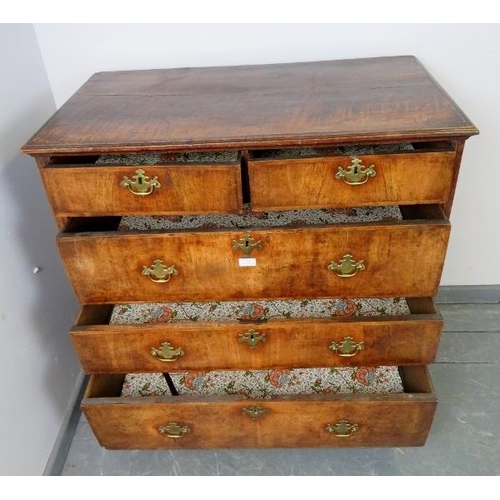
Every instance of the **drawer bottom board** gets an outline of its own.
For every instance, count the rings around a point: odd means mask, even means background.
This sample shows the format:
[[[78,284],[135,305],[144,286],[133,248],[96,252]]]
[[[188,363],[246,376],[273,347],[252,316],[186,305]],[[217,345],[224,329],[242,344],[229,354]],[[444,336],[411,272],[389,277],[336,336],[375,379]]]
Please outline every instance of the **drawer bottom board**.
[[[425,444],[437,403],[428,372],[425,366],[400,367],[404,393],[376,394],[298,394],[260,399],[252,399],[235,393],[205,396],[173,396],[120,397],[125,375],[92,375],[82,405],[83,410],[100,444],[109,449],[172,449],[346,447],[416,446]]]

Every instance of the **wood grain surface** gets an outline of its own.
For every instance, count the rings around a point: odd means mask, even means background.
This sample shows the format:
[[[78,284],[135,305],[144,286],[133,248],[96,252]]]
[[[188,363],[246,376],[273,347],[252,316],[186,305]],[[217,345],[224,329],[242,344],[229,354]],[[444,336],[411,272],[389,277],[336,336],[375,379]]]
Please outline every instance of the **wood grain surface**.
[[[325,144],[379,141],[418,140],[468,136],[478,133],[476,128],[412,55],[380,58],[268,65],[110,72],[96,73],[28,142],[21,151],[31,154],[53,154],[122,151],[267,147],[304,144]]]
[[[271,210],[293,208],[337,207],[354,206],[369,206],[394,204],[443,203],[448,200],[452,182],[455,152],[438,152],[374,155],[362,155],[358,157],[366,168],[373,165],[377,174],[362,185],[349,185],[335,177],[340,166],[347,170],[351,164],[351,156],[334,156],[311,158],[283,159],[251,159],[248,163],[252,205],[255,210]]]
[[[434,361],[443,322],[438,315],[416,315],[399,317],[350,318],[275,320],[260,324],[244,324],[236,322],[218,323],[209,322],[131,325],[112,325],[74,326],[71,331],[71,338],[84,370],[88,373],[156,372],[164,370],[208,370],[214,367],[228,370],[307,367],[324,366],[370,366],[400,364],[426,364]],[[328,348],[333,342],[340,343],[349,335],[358,343],[363,343],[363,349],[351,357],[342,357]],[[159,348],[163,342],[169,342],[173,348],[182,348],[184,355],[172,362],[164,362],[149,353],[152,347]],[[254,348],[240,341],[240,337],[252,328],[267,341],[258,343]]]
[[[41,174],[50,203],[55,213],[60,216],[80,216],[140,214],[152,214],[159,215],[238,212],[242,208],[241,179],[239,164],[218,165],[125,166],[88,166],[74,165],[47,167],[41,168]],[[138,196],[119,185],[125,176],[131,179],[138,168],[145,171],[147,176],[151,179],[156,176],[161,186],[146,196]]]
[[[119,385],[120,376],[95,375],[91,377],[82,408],[101,445],[110,449],[259,448],[394,446],[416,446],[424,444],[434,415],[436,401],[427,371],[424,367],[415,367],[409,374],[409,378],[418,379],[412,384],[418,392],[386,395],[338,394],[281,397],[268,400],[247,400],[238,396],[184,397],[155,397],[119,398],[116,390]],[[359,424],[359,430],[348,437],[341,438],[333,435],[325,429],[328,424],[334,424],[345,418],[351,424]],[[172,422],[189,427],[190,431],[179,439],[173,439],[159,433],[158,428]],[[267,410],[267,414],[254,421],[241,411],[253,405],[258,405]]]
[[[81,303],[105,303],[216,300],[317,297],[391,297],[398,296],[423,297],[432,296],[436,293],[442,269],[450,227],[448,221],[444,219],[361,224],[248,231],[228,230],[167,233],[149,231],[137,232],[63,233],[58,236],[58,245],[67,273]],[[233,242],[242,237],[246,232],[262,244],[262,250],[254,250],[251,256],[256,259],[256,267],[241,267],[239,259],[244,255],[232,249]],[[364,260],[365,270],[350,278],[341,278],[327,268],[331,261],[338,262],[345,254],[352,254],[355,260]],[[150,267],[156,259],[161,259],[166,266],[174,265],[178,273],[167,283],[155,283],[141,273],[144,266]]]

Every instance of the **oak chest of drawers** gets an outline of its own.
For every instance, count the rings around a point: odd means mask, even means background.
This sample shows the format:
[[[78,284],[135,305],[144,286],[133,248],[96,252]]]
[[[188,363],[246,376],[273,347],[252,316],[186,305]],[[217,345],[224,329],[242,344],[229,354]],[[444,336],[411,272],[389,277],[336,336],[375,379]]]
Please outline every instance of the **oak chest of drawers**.
[[[434,361],[443,322],[433,302],[439,284],[450,230],[449,218],[465,140],[478,131],[413,56],[371,59],[237,67],[111,72],[95,74],[41,129],[22,149],[36,159],[60,232],[56,241],[70,280],[83,307],[70,334],[85,371],[91,376],[82,407],[101,445],[116,449],[262,447],[407,446],[425,443],[437,402],[426,366]]]

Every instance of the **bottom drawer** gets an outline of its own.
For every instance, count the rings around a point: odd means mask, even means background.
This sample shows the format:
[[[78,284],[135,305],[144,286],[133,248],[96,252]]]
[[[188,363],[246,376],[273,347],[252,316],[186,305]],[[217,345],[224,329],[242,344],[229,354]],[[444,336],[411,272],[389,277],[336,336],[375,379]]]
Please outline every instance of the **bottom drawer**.
[[[403,393],[350,394],[334,393],[281,395],[263,399],[253,399],[239,394],[215,393],[205,396],[121,396],[125,375],[92,375],[83,401],[82,408],[100,444],[108,449],[229,448],[359,447],[402,446],[418,446],[424,444],[430,428],[436,407],[436,399],[426,366],[399,367]]]

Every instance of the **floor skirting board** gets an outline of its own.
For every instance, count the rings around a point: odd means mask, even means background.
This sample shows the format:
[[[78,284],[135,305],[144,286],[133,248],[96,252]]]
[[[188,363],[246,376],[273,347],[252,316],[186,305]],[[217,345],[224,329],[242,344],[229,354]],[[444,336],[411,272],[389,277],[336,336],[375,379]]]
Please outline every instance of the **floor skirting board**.
[[[78,424],[81,413],[80,404],[83,397],[84,391],[87,381],[85,374],[81,371],[77,378],[74,389],[66,410],[61,427],[43,473],[44,476],[60,476],[63,469],[70,446]]]
[[[472,285],[440,286],[436,301],[438,303],[500,303],[500,284],[495,285]]]

